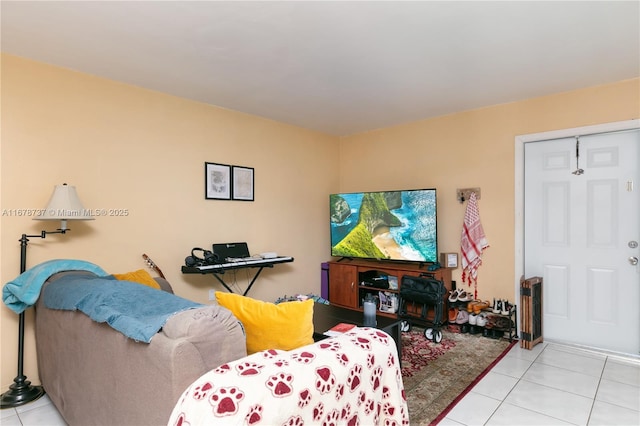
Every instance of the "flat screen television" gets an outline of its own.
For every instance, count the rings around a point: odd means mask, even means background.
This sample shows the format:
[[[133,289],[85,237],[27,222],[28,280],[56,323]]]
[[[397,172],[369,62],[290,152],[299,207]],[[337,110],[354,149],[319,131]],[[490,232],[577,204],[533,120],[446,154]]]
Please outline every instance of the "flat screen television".
[[[437,222],[436,189],[419,189],[413,190],[346,193],[330,194],[331,255],[338,257],[436,263],[438,259],[437,240]]]

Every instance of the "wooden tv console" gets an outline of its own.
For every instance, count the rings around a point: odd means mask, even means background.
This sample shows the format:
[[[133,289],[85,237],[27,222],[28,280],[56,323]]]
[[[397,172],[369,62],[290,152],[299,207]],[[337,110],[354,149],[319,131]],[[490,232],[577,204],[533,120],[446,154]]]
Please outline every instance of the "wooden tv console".
[[[416,276],[423,274],[432,274],[438,279],[443,281],[447,290],[445,294],[445,307],[447,306],[446,299],[451,288],[451,268],[441,268],[435,271],[427,271],[427,264],[381,261],[353,260],[345,258],[339,261],[329,261],[329,300],[331,304],[350,309],[362,311],[362,300],[367,292],[373,293],[379,291],[399,294],[403,275]],[[373,271],[377,271],[382,274],[397,278],[398,289],[379,289],[362,284],[364,275]],[[392,317],[396,317],[398,313],[394,314],[379,311],[377,315],[384,315]],[[447,321],[447,309],[443,309],[443,324]]]

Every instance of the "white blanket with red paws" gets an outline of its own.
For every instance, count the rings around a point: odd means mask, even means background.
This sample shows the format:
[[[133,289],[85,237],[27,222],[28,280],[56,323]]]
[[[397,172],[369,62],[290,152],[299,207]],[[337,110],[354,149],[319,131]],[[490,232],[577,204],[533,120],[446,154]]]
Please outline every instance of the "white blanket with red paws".
[[[355,328],[340,336],[323,340],[292,351],[269,350],[257,353],[223,365],[201,376],[184,392],[175,407],[168,422],[169,426],[187,426],[222,424],[227,425],[305,425],[319,424],[378,425],[409,425],[409,416],[396,346],[392,336],[374,328]]]

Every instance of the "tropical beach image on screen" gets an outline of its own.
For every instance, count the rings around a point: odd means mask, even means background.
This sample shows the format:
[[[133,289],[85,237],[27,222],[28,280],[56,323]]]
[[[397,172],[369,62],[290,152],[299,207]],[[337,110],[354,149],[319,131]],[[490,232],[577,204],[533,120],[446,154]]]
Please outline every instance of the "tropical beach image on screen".
[[[380,192],[367,192],[336,194],[330,195],[331,241],[331,255],[341,257],[430,262],[437,262],[437,234],[436,189],[413,190]]]

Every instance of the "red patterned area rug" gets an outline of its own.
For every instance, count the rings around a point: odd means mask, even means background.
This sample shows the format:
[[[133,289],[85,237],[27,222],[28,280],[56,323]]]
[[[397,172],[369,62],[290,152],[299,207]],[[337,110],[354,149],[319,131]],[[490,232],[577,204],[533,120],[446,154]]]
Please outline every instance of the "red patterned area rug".
[[[411,425],[428,425],[435,424],[447,415],[445,414],[490,370],[497,361],[503,357],[514,344],[504,339],[496,340],[479,335],[453,333],[443,330],[443,341],[438,344],[426,339],[423,328],[413,327],[411,331],[402,333],[402,373],[408,404]]]

